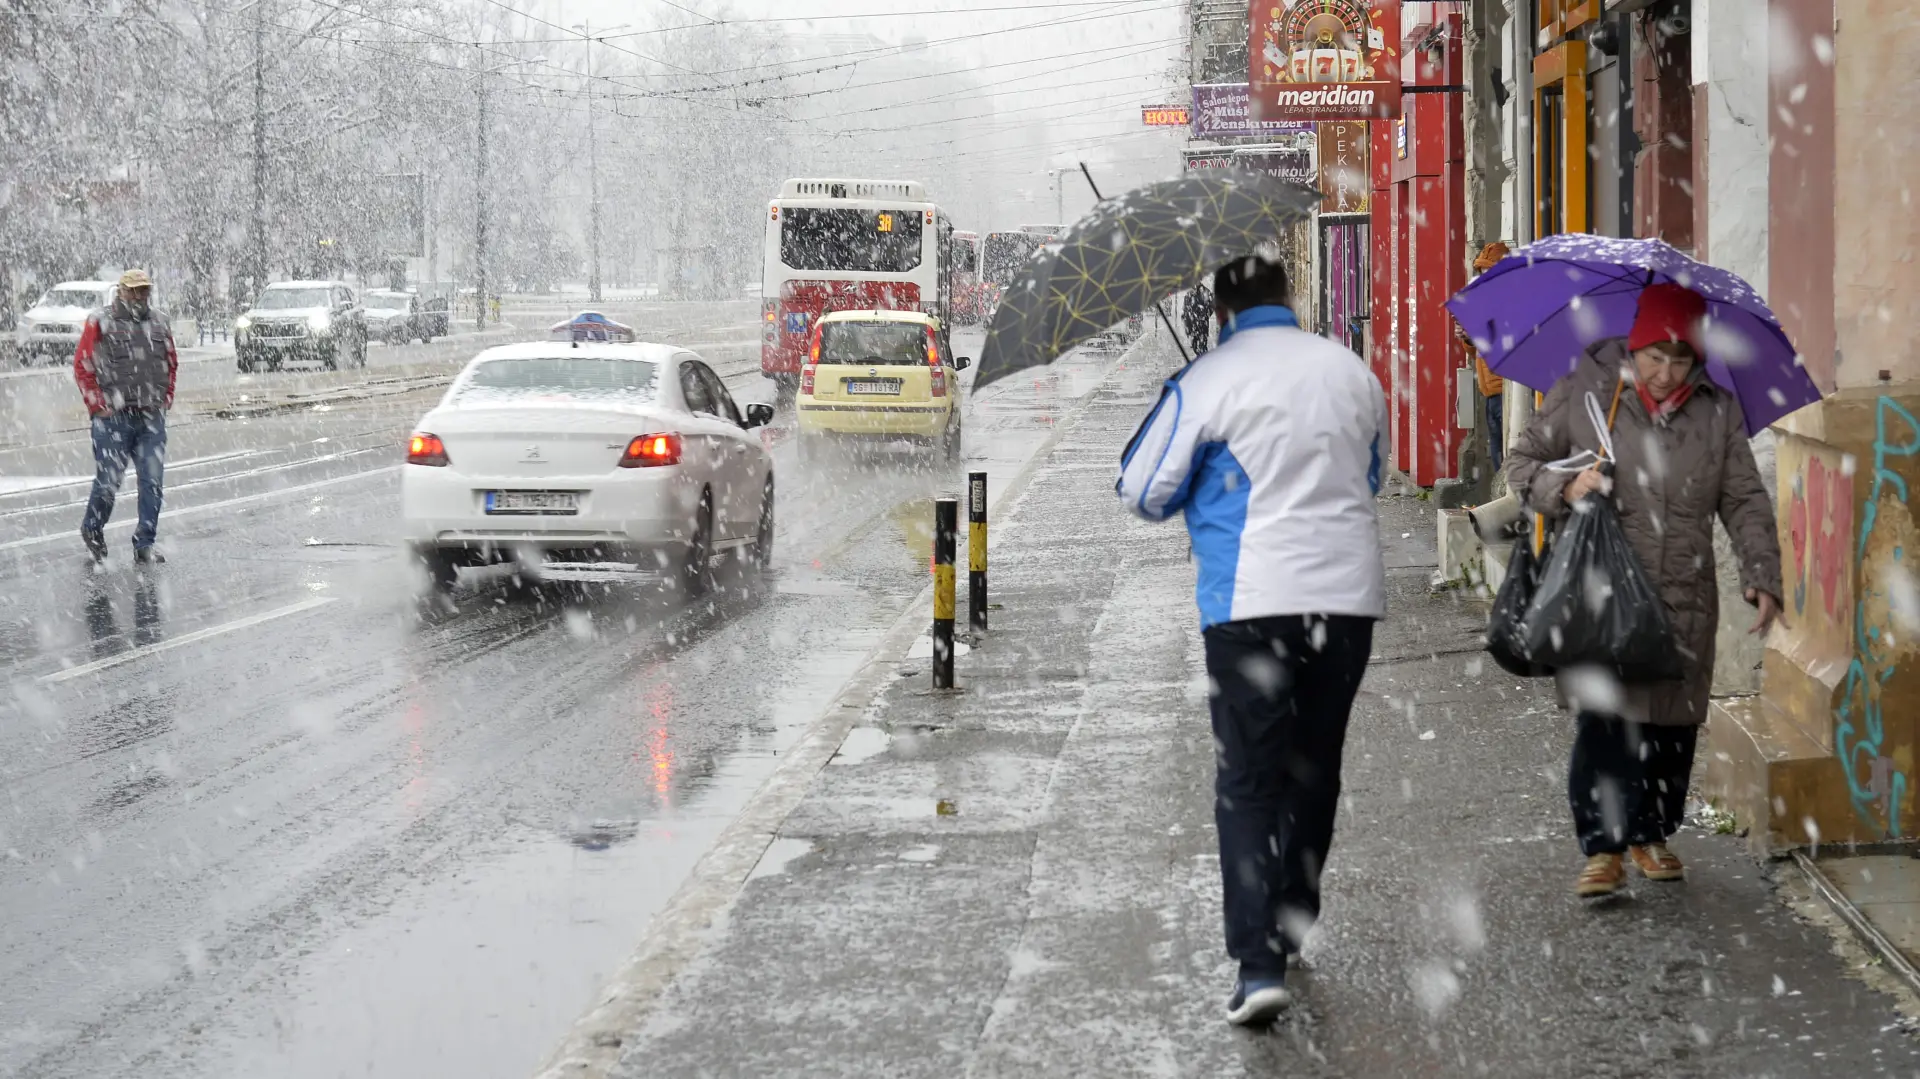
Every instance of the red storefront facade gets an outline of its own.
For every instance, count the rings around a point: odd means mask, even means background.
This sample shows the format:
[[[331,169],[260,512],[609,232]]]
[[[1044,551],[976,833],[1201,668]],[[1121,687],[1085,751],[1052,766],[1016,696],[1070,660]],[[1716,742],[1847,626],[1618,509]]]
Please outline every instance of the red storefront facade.
[[[1371,204],[1372,340],[1368,360],[1388,394],[1394,465],[1421,487],[1459,478],[1459,449],[1467,432],[1457,427],[1457,391],[1466,357],[1442,303],[1466,283],[1465,141],[1462,113],[1462,15],[1449,4],[1408,5],[1408,16],[1420,7],[1435,11],[1428,19],[1407,21],[1402,36],[1402,72],[1408,86],[1401,119],[1372,123],[1373,198]]]

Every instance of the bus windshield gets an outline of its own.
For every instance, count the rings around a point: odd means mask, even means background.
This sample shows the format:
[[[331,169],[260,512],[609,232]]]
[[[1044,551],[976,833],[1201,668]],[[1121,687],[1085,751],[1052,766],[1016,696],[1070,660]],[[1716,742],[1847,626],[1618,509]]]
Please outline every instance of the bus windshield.
[[[922,260],[922,216],[918,210],[815,208],[796,207],[782,210],[780,249],[782,264],[793,270],[887,273],[905,273],[918,267]]]

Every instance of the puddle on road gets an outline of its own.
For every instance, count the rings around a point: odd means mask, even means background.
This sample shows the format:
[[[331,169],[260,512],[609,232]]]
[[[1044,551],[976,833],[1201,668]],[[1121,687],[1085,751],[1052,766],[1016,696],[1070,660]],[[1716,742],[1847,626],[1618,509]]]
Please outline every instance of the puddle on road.
[[[789,864],[813,851],[813,844],[810,840],[797,838],[775,838],[768,846],[747,879],[751,881],[784,873]]]
[[[603,819],[581,824],[573,829],[568,836],[568,841],[575,846],[587,851],[602,851],[621,841],[633,838],[638,832],[638,822],[633,820],[607,820]]]
[[[861,763],[886,753],[893,743],[893,735],[889,732],[875,727],[856,727],[849,732],[829,764],[852,765]]]
[[[930,497],[900,503],[888,512],[887,516],[901,531],[902,541],[915,572],[930,576],[933,553],[933,501]]]

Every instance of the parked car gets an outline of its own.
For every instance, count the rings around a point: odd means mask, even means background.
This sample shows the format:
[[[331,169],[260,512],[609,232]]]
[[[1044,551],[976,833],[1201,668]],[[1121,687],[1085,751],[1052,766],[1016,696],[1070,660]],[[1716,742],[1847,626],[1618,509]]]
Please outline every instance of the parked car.
[[[369,330],[366,315],[350,286],[341,281],[295,281],[273,283],[264,288],[248,310],[236,319],[234,336],[237,365],[240,372],[251,372],[263,366],[273,371],[290,362],[314,362],[327,369],[365,365]]]
[[[444,295],[426,298],[421,304],[421,314],[423,325],[423,335],[430,341],[432,337],[447,336],[450,332],[451,313],[449,300]]]
[[[92,281],[70,281],[58,284],[47,290],[17,321],[15,342],[22,365],[30,365],[40,358],[52,362],[71,361],[88,314],[113,302],[116,286],[114,282]]]
[[[693,596],[709,589],[716,556],[738,550],[760,568],[770,562],[774,531],[773,461],[756,429],[772,420],[772,406],[750,403],[743,414],[719,379],[697,354],[670,345],[537,342],[488,348],[469,363],[410,437],[401,483],[401,537],[438,589],[453,588],[459,568],[530,557],[565,563],[615,563],[666,571],[665,577]]]
[[[433,336],[427,325],[428,321],[418,296],[412,293],[387,290],[369,290],[364,295],[369,336],[390,344],[403,344],[417,338],[423,343],[430,343]]]

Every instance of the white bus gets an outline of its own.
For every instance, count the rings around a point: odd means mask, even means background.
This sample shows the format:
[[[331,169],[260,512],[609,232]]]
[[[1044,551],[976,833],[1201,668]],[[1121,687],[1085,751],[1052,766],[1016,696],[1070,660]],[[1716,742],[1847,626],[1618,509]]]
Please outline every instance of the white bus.
[[[787,386],[797,382],[810,326],[821,314],[836,310],[875,309],[918,311],[936,316],[948,325],[953,289],[952,224],[918,182],[845,179],[789,179],[768,208],[762,282],[763,333],[762,374]]]

